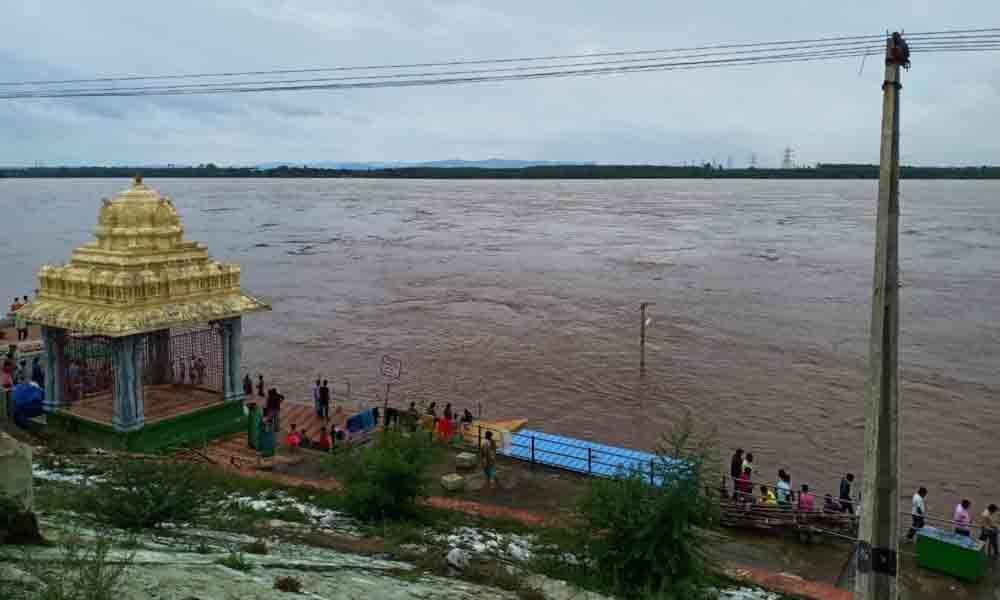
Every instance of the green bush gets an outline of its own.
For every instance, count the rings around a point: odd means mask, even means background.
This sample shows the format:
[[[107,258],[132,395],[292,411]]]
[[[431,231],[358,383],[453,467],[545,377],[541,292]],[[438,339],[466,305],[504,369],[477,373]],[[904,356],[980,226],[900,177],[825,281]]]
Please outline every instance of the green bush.
[[[417,498],[423,495],[431,481],[430,474],[431,465],[440,460],[442,451],[424,436],[388,431],[380,434],[374,445],[335,459],[339,478],[343,485],[343,503],[346,510],[359,519],[370,521],[388,519],[392,520],[415,516]]]
[[[121,540],[105,532],[99,532],[94,540],[87,542],[76,539],[61,546],[59,560],[41,560],[27,552],[21,564],[22,568],[38,580],[40,587],[27,597],[33,600],[117,600],[120,589],[133,562],[134,555],[131,551],[114,556],[112,552],[115,546],[130,545],[127,540]]]
[[[253,568],[253,564],[248,561],[247,560],[243,552],[236,550],[232,550],[227,556],[219,559],[217,563],[228,568],[244,572],[250,572]]]
[[[651,485],[648,470],[644,473],[624,473],[614,479],[593,479],[578,508],[578,518],[569,531],[570,550],[581,560],[576,570],[592,584],[626,597],[698,598],[711,563],[706,552],[709,541],[705,531],[718,523],[718,503],[706,493],[705,478],[709,473],[709,445],[691,447],[691,421],[687,419],[657,452],[661,459],[655,472],[659,485]],[[684,462],[682,467],[673,466],[678,459]]]
[[[274,589],[284,592],[298,594],[302,593],[303,587],[301,581],[296,578],[288,576],[275,578]]]
[[[266,541],[259,539],[253,542],[243,545],[241,550],[245,553],[259,555],[267,555],[269,551]]]
[[[165,462],[149,459],[119,458],[109,463],[108,467],[81,495],[78,510],[92,516],[100,522],[128,530],[137,530],[156,527],[164,523],[195,523],[215,508],[219,499],[216,488],[206,486],[199,476],[204,467],[184,462]]]

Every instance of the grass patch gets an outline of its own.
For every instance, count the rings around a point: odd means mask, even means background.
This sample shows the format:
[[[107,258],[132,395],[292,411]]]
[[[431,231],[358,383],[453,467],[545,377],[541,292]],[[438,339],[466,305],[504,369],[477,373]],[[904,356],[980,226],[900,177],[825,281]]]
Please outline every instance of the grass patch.
[[[116,600],[133,562],[135,552],[115,553],[114,547],[135,547],[127,538],[118,538],[107,532],[100,532],[90,544],[74,536],[60,546],[59,560],[40,560],[27,551],[20,567],[40,582],[38,587],[26,596],[32,600]]]
[[[243,572],[248,572],[253,569],[253,565],[247,561],[243,552],[236,550],[232,550],[228,555],[215,562],[221,565],[231,569]]]

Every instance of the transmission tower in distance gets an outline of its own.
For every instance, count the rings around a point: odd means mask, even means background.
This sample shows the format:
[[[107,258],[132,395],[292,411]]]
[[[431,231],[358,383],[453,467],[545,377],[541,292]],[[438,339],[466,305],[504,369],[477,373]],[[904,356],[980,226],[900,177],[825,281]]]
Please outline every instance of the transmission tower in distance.
[[[751,153],[750,157],[749,166],[750,169],[754,169],[757,168],[757,157],[756,153]]]
[[[783,154],[782,167],[784,169],[795,169],[794,156],[794,150],[790,147],[786,147]]]

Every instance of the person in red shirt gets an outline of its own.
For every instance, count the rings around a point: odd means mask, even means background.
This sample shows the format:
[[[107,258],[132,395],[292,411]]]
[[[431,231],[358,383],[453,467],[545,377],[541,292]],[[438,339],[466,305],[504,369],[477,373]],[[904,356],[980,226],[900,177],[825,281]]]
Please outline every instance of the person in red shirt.
[[[301,441],[301,437],[296,428],[296,424],[291,424],[289,432],[286,436],[285,441],[286,445],[294,449],[298,448]]]
[[[446,443],[451,439],[453,431],[452,421],[451,421],[450,417],[437,419],[437,431],[439,440]]]
[[[315,444],[315,447],[323,451],[329,452],[332,449],[333,441],[332,437],[328,431],[326,426],[322,426],[320,430],[320,434],[319,438]]]

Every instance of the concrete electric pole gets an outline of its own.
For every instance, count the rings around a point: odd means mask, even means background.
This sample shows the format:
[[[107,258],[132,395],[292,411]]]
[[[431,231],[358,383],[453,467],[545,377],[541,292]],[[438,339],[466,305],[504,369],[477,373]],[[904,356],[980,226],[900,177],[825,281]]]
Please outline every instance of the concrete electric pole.
[[[898,251],[899,112],[900,69],[909,66],[909,48],[899,33],[894,33],[887,41],[886,51],[880,165],[869,355],[869,376],[867,381],[864,479],[862,487],[855,593],[856,600],[897,600],[897,587],[899,498],[898,489],[898,341],[899,324]]]

